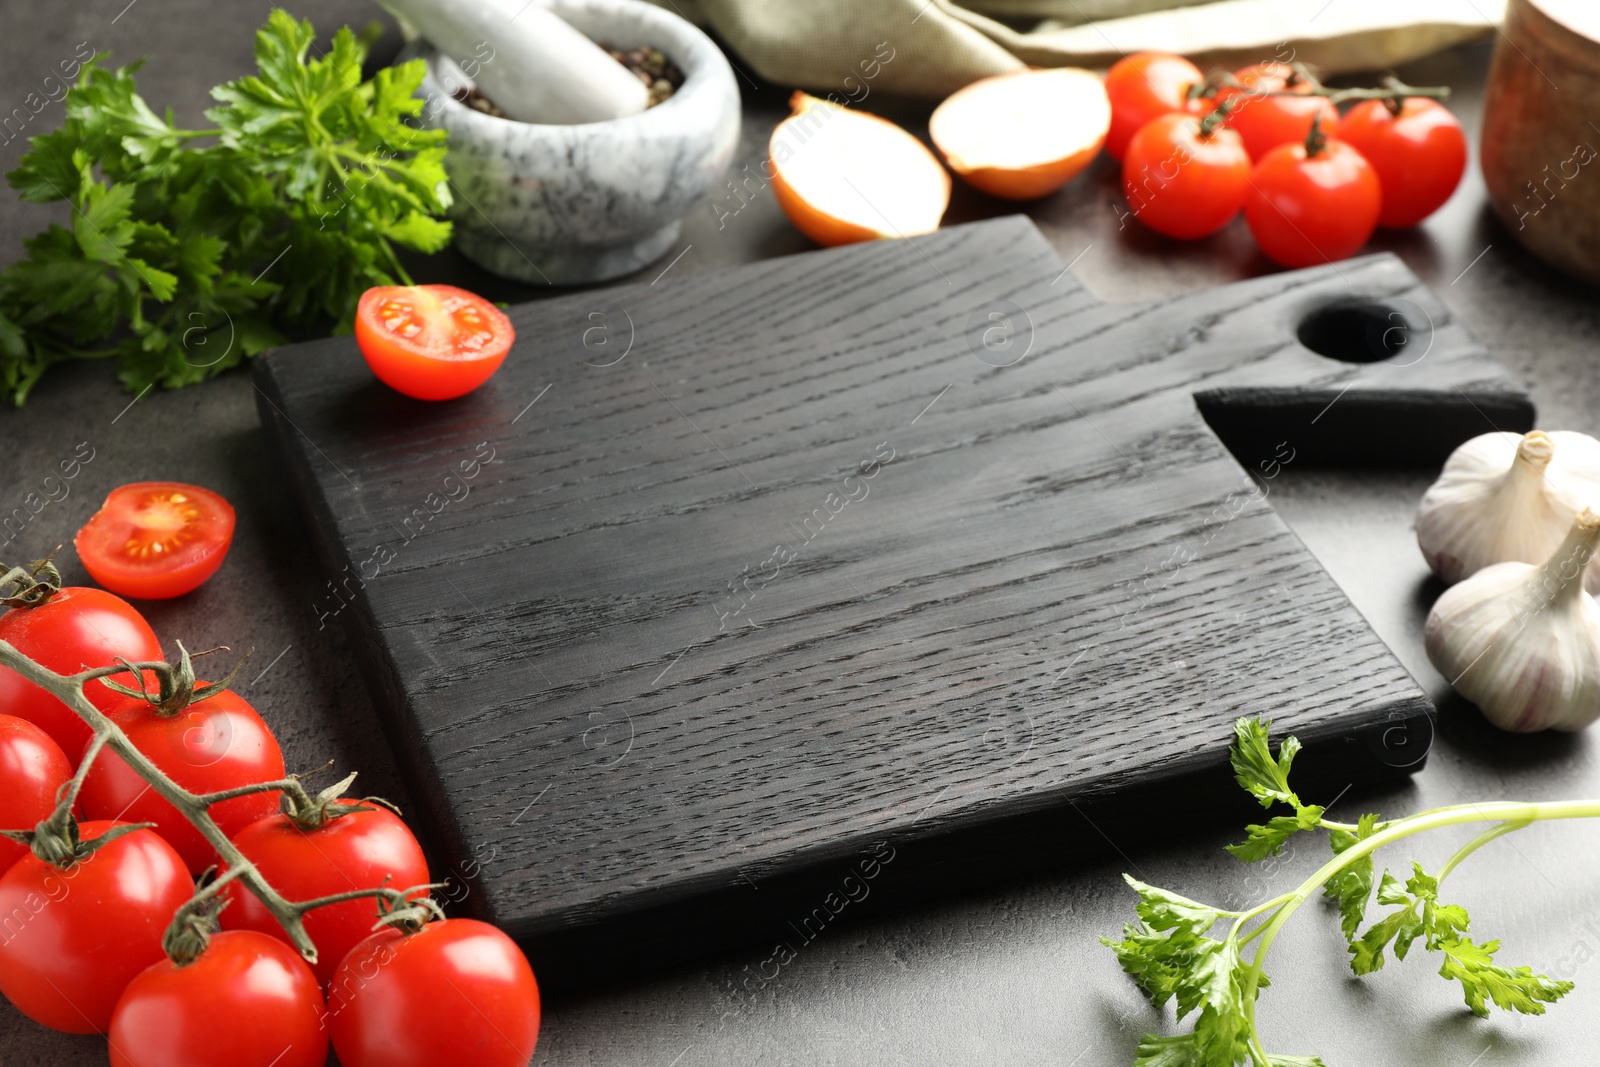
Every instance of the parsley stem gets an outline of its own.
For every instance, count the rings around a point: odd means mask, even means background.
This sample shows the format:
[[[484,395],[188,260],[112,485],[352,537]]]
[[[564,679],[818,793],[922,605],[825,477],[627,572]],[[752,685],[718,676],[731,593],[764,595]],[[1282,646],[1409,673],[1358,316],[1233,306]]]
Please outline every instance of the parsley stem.
[[[1244,924],[1250,920],[1281,905],[1291,899],[1295,893],[1291,891],[1264,903],[1248,911],[1241,913],[1236,913],[1236,919],[1229,933],[1229,939],[1236,940],[1241,947],[1251,941],[1265,929],[1265,924],[1259,926],[1241,941],[1238,936]]]
[[[383,251],[394,270],[396,277],[402,285],[409,286],[415,284],[409,274],[400,261],[391,244],[385,239],[381,237],[376,238],[376,242]]]
[[[1380,848],[1414,834],[1449,826],[1478,822],[1506,820],[1491,831],[1480,835],[1457,853],[1446,870],[1489,841],[1535,821],[1600,817],[1600,800],[1590,799],[1554,802],[1495,802],[1446,806],[1393,821],[1382,830],[1352,846],[1326,863],[1289,895],[1284,904],[1255,932],[1264,935],[1243,978],[1241,996],[1250,1028],[1251,1050],[1260,1067],[1269,1067],[1255,1027],[1254,1009],[1256,994],[1266,957],[1279,931],[1298,908],[1339,871]]]
[[[1491,828],[1473,839],[1456,852],[1440,870],[1436,879],[1442,884],[1446,876],[1462,861],[1479,848],[1497,838],[1524,828],[1530,824],[1530,820],[1511,820]]]

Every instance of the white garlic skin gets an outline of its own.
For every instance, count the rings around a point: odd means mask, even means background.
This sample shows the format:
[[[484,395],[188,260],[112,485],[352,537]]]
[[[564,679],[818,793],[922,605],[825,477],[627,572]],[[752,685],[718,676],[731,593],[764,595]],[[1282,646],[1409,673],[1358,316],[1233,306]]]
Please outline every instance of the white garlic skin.
[[[1447,590],[1434,605],[1425,624],[1425,645],[1430,660],[1462,696],[1474,703],[1493,724],[1510,732],[1577,731],[1600,719],[1600,605],[1583,589],[1581,579],[1600,539],[1600,516],[1586,508],[1549,560],[1540,566],[1510,561],[1489,566]]]
[[[1587,503],[1600,500],[1600,441],[1582,433],[1533,431],[1528,434],[1492,433],[1473,438],[1457,448],[1421,501],[1416,521],[1417,542],[1430,568],[1446,583],[1456,583],[1490,565],[1505,562],[1538,563],[1548,558],[1563,541],[1577,512]],[[1590,592],[1600,593],[1600,560],[1595,560],[1585,580]]]

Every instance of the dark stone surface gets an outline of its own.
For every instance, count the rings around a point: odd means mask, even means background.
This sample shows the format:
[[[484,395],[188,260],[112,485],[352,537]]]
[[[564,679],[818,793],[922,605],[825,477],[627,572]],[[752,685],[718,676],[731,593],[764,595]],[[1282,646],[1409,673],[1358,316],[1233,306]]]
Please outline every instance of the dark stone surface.
[[[622,958],[612,990],[550,1004],[538,1059],[547,1064],[676,1067],[715,1064],[1038,1064],[1107,1067],[1129,1063],[1139,1031],[1163,1025],[1094,940],[1132,915],[1120,870],[1235,908],[1283,891],[1322,861],[1306,844],[1269,869],[1246,869],[1218,850],[1239,827],[1173,810],[1165,841],[1056,875],[999,881],[995,888],[938,903],[899,908],[887,883],[753,992],[740,986],[771,954],[756,950],[642,982]],[[310,572],[305,529],[268,457],[246,374],[129,404],[105,366],[54,371],[23,411],[0,413],[0,508],[8,510],[81,441],[97,449],[69,498],[38,515],[27,550],[64,543],[112,485],[154,476],[196,481],[227,493],[241,513],[238,545],[217,579],[192,597],[149,612],[164,638],[258,648],[258,661],[241,688],[278,729],[291,763],[306,768],[330,758],[364,773],[366,789],[406,800],[342,635],[318,628],[311,606],[322,578]],[[1600,1001],[1600,826],[1536,827],[1494,843],[1452,877],[1452,895],[1474,912],[1474,933],[1505,940],[1504,958],[1574,978],[1579,988],[1544,1019],[1472,1020],[1430,960],[1416,957],[1359,983],[1349,979],[1338,933],[1319,905],[1307,907],[1277,943],[1259,1016],[1270,1047],[1362,1067],[1593,1063],[1600,1045],[1593,1023]],[[1381,237],[1374,248],[1395,250],[1507,365],[1528,379],[1547,427],[1600,432],[1600,378],[1594,367],[1600,308],[1594,292],[1533,263],[1489,217],[1475,167],[1452,202],[1418,232]],[[167,0],[93,0],[63,8],[7,3],[0,11],[0,107],[8,111],[83,40],[124,60],[152,57],[140,81],[149,100],[196,121],[209,86],[248,69],[251,31],[266,7]],[[1434,595],[1408,526],[1430,474],[1287,470],[1272,501],[1428,691],[1442,697],[1445,687],[1421,654],[1420,622]],[[1266,272],[1241,223],[1204,244],[1176,246],[1118,222],[1115,171],[1104,161],[1066,191],[1029,209],[1060,255],[1099,297],[1142,301]],[[1508,737],[1488,728],[1473,709],[1445,699],[1430,765],[1406,787],[1315,797],[1346,819],[1370,808],[1395,814],[1474,799],[1600,795],[1600,769],[1591,737]],[[691,218],[677,271],[701,270],[806,248],[763,190],[735,216],[706,207]],[[0,1063],[68,1067],[105,1063],[103,1041],[46,1033],[0,1005]],[[1474,133],[1486,50],[1472,47],[1407,67],[1407,81],[1458,86],[1454,104]],[[788,93],[748,83],[744,160],[755,161]],[[0,255],[63,211],[9,202],[0,218]],[[424,280],[452,278],[510,300],[534,295],[520,287],[487,284],[446,255],[420,271]],[[1388,864],[1442,861],[1464,833],[1396,848]],[[315,5],[320,26],[366,22],[377,9],[343,0]],[[1010,208],[958,187],[950,222],[1000,213]],[[890,105],[884,112],[911,124],[926,116],[927,105]],[[13,165],[21,142],[0,145],[0,166]],[[61,117],[55,104],[35,120],[45,127]]]

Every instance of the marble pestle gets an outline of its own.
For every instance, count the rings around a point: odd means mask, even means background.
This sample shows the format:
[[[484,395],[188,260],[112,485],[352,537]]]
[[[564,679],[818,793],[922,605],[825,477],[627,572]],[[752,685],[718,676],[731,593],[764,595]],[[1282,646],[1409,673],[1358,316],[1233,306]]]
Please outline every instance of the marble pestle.
[[[470,65],[473,80],[510,118],[527,123],[570,124],[604,121],[643,112],[648,105],[648,91],[641,81],[582,33],[549,9],[543,0],[379,0],[389,12],[407,21],[445,56]]]

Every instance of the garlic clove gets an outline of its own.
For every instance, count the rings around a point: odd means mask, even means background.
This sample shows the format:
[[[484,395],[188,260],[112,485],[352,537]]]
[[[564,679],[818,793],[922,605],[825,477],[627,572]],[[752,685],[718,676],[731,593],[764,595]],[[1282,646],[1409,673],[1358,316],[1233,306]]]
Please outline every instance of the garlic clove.
[[[1463,697],[1473,702],[1493,724],[1511,732],[1578,731],[1600,718],[1600,605],[1584,589],[1582,580],[1600,542],[1600,514],[1585,507],[1561,543],[1542,565],[1511,562],[1492,564],[1447,590],[1434,605],[1425,624],[1425,643],[1429,659]]]
[[[1493,433],[1474,438],[1457,448],[1419,504],[1416,525],[1418,544],[1430,568],[1446,583],[1455,583],[1490,565],[1510,561],[1534,563],[1544,560],[1561,545],[1574,516],[1585,501],[1600,500],[1600,442],[1583,433],[1535,431],[1524,435]],[[1586,579],[1591,592],[1600,592],[1600,562],[1596,560]]]

